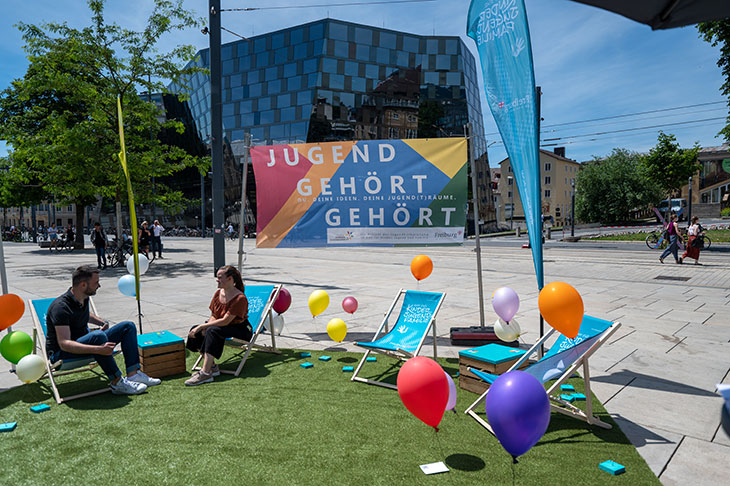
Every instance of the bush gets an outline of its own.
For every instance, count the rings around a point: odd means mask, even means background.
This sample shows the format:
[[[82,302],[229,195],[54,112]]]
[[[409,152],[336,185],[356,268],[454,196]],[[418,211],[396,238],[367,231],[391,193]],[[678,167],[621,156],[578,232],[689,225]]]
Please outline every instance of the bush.
[[[721,216],[724,217],[730,217],[730,207],[728,207],[721,210]]]

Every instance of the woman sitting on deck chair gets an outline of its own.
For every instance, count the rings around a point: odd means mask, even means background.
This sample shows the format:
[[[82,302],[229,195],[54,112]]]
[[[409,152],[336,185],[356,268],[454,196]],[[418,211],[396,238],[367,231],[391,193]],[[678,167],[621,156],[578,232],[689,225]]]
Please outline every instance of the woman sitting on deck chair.
[[[210,304],[211,316],[204,324],[192,327],[189,332],[186,347],[192,351],[200,353],[203,359],[202,368],[194,373],[192,377],[184,383],[189,386],[212,382],[214,377],[220,375],[220,371],[215,363],[215,359],[220,359],[226,338],[233,337],[247,341],[251,339],[253,334],[252,327],[248,320],[248,302],[244,294],[244,286],[241,275],[235,267],[228,265],[220,268],[216,273],[218,288]]]

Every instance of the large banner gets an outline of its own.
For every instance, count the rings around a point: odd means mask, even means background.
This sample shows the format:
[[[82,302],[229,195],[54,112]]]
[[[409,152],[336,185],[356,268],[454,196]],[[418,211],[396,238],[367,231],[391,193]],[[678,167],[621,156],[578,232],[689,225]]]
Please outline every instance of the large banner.
[[[251,154],[256,181],[257,205],[257,247],[280,247],[424,244],[454,244],[463,242],[466,213],[467,142],[464,138],[335,142],[252,147]]]
[[[536,98],[531,45],[524,0],[472,0],[468,14],[467,33],[476,42],[481,62],[488,103],[505,145],[515,177],[527,224],[538,286],[543,288],[543,271],[540,176]]]

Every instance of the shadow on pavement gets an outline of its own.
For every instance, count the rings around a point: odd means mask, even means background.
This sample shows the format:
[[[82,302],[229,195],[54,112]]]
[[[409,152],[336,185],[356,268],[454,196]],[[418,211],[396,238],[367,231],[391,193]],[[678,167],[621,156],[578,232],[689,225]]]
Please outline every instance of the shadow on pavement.
[[[609,375],[592,377],[590,380],[605,383],[623,385],[625,382],[627,387],[641,388],[676,393],[709,397],[714,397],[718,395],[710,391],[682,383],[639,373],[623,370]]]
[[[618,414],[612,414],[612,416],[621,429],[635,447],[641,447],[648,444],[650,445],[661,444],[672,444],[674,441],[667,439],[648,429]]]

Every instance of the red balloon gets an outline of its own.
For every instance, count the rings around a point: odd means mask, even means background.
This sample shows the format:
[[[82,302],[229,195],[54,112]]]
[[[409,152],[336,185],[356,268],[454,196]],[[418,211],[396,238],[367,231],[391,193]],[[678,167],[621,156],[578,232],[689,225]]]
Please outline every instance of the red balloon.
[[[344,299],[343,298],[342,304],[343,310],[351,314],[354,314],[358,307],[358,303],[356,299],[353,296],[349,296]]]
[[[279,314],[283,314],[290,307],[292,299],[289,291],[282,287],[273,305],[273,310]]]
[[[408,410],[420,420],[438,431],[438,426],[444,414],[449,397],[449,389],[448,380],[441,366],[430,358],[422,356],[409,359],[401,368],[397,377],[397,387],[400,398]]]
[[[17,322],[23,315],[25,308],[23,300],[18,296],[14,294],[6,294],[0,296],[0,330],[3,330]]]

